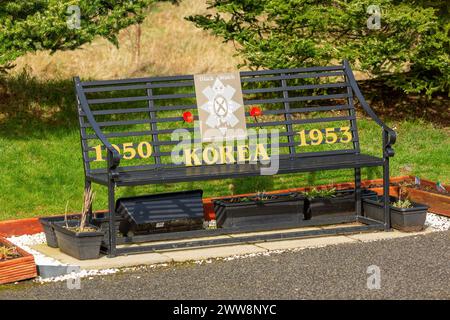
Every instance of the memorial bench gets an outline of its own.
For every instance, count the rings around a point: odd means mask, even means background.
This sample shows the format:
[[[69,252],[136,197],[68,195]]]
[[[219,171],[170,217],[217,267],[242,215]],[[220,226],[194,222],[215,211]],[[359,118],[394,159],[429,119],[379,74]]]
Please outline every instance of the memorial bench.
[[[355,220],[365,223],[368,228],[389,229],[390,224],[388,200],[389,176],[389,158],[395,154],[392,148],[397,135],[379,119],[368,105],[360,91],[348,62],[344,60],[342,65],[334,66],[276,70],[246,71],[240,72],[240,76],[247,129],[278,129],[279,140],[276,152],[272,150],[272,132],[266,150],[271,160],[280,162],[277,174],[288,174],[322,170],[353,169],[355,180]],[[78,109],[86,189],[94,182],[108,187],[108,213],[105,221],[109,226],[108,240],[104,243],[109,256],[133,252],[196,245],[230,243],[234,240],[223,241],[219,240],[190,241],[183,244],[120,248],[121,244],[148,241],[193,238],[201,236],[227,233],[227,230],[203,230],[179,232],[173,234],[141,236],[141,238],[131,239],[117,237],[117,218],[115,214],[115,187],[171,183],[256,176],[261,174],[261,169],[269,166],[258,161],[251,163],[230,163],[225,160],[206,163],[173,163],[170,150],[180,142],[173,140],[172,133],[181,128],[190,133],[195,132],[194,123],[185,120],[186,111],[197,121],[198,115],[193,75],[184,75],[117,80],[81,81],[78,77],[74,78]],[[383,167],[385,209],[385,222],[378,224],[362,216],[361,193],[361,167]],[[354,100],[355,96],[368,116],[382,128],[382,157],[377,157],[361,153]],[[248,110],[255,105],[262,109],[258,118]],[[246,237],[242,240],[270,240],[270,235],[257,238]],[[290,233],[290,237],[308,234]],[[274,237],[284,238],[283,234]]]

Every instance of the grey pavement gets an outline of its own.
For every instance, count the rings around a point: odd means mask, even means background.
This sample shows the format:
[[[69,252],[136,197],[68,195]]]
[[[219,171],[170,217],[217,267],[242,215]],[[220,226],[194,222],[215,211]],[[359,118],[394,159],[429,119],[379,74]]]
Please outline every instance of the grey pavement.
[[[14,285],[0,286],[0,299],[181,299],[450,299],[450,232],[435,232],[428,234],[370,242],[359,242],[345,243],[319,248],[309,248],[293,252],[273,253],[267,256],[260,256],[228,261],[220,260],[199,265],[191,263],[170,264],[166,267],[154,268],[145,268],[141,270],[124,272],[113,275],[81,279],[81,289],[68,289],[66,282],[43,284],[25,282]],[[368,267],[373,265],[380,268],[380,289],[367,289]]]

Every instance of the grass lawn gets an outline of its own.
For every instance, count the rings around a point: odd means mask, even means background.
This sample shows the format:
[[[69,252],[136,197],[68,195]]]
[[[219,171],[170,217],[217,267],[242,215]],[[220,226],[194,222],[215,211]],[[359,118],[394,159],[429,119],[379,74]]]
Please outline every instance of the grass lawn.
[[[13,117],[9,117],[0,130],[0,162],[2,166],[0,173],[0,220],[30,217],[63,213],[68,200],[69,212],[80,211],[81,207],[84,181],[77,118],[73,111],[75,107],[69,98],[56,94],[52,96],[45,93],[46,88],[40,88],[40,93],[34,92],[37,96],[46,96],[40,102],[42,114],[38,117],[28,109],[15,112]],[[450,176],[450,164],[448,160],[450,145],[447,133],[441,128],[435,128],[432,124],[418,121],[403,120],[389,123],[398,132],[398,139],[395,145],[396,155],[392,160],[391,175],[412,174],[448,183]],[[205,196],[226,195],[230,193],[229,186],[232,182],[236,193],[250,191],[267,190],[335,182],[352,181],[352,170],[341,170],[292,175],[286,175],[261,179],[226,180],[141,187],[137,188],[120,188],[117,195],[128,195],[200,188],[204,190]],[[372,154],[380,155],[380,129],[373,121],[362,118],[358,122],[362,149]],[[96,199],[94,209],[106,209],[106,188],[96,185]],[[363,179],[381,177],[381,167],[363,170]],[[57,98],[61,107],[67,103],[67,109],[57,110],[51,115],[50,106],[55,104]],[[25,97],[19,96],[19,100],[24,99],[23,103],[30,106]],[[47,119],[44,112],[49,112]]]

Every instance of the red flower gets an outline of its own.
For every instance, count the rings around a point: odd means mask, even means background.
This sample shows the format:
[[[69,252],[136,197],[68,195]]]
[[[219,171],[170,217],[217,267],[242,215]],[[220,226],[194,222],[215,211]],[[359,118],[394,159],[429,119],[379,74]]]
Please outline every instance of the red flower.
[[[187,111],[183,113],[183,120],[186,122],[190,123],[194,121],[194,118],[191,112]]]
[[[251,108],[250,112],[250,116],[257,117],[257,116],[261,116],[262,114],[262,110],[258,107],[255,106]]]

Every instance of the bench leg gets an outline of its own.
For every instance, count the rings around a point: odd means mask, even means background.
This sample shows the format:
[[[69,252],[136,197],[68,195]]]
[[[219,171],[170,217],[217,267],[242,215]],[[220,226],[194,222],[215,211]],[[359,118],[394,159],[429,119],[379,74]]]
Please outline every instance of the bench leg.
[[[361,216],[362,215],[362,211],[361,192],[361,169],[359,168],[355,168],[354,172],[355,174],[355,181],[354,179],[355,187],[355,211],[357,216]]]
[[[389,157],[385,157],[384,159],[383,170],[383,190],[384,212],[384,222],[385,230],[390,230],[391,228],[390,206],[389,187]]]
[[[112,258],[116,256],[116,234],[115,211],[115,189],[114,182],[110,179],[108,186],[108,200],[109,222],[109,244],[108,257]]]

